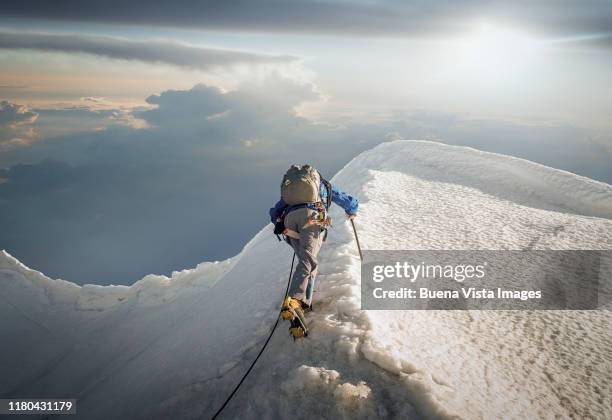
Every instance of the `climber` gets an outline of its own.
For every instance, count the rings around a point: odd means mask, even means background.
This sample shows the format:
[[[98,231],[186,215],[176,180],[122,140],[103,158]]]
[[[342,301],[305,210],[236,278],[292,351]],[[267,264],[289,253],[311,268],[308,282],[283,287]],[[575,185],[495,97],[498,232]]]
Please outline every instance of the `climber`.
[[[332,202],[343,208],[348,218],[352,219],[356,216],[358,208],[358,200],[343,192],[322,177],[316,169],[309,165],[294,165],[285,173],[281,186],[281,198],[269,213],[277,235],[283,235],[298,257],[298,263],[291,280],[288,296],[283,305],[283,316],[286,320],[292,318],[286,311],[290,307],[302,312],[311,308],[314,283],[318,268],[317,255],[327,234],[327,230],[331,224],[331,219],[328,214],[328,210]]]

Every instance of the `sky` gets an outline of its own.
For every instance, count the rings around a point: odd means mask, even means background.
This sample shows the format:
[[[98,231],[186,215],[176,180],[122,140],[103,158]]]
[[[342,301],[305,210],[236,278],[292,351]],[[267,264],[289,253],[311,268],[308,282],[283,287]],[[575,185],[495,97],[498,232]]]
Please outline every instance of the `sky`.
[[[292,163],[312,162],[329,178],[358,153],[383,142],[403,138],[428,139],[514,155],[612,184],[612,3],[605,1],[576,2],[416,1],[279,1],[239,2],[163,1],[49,2],[27,0],[5,4],[0,22],[0,246],[30,266],[49,275],[81,283],[130,284],[149,272],[165,274],[209,260],[223,259],[236,254],[254,234],[267,224],[267,209],[277,200],[281,176]]]

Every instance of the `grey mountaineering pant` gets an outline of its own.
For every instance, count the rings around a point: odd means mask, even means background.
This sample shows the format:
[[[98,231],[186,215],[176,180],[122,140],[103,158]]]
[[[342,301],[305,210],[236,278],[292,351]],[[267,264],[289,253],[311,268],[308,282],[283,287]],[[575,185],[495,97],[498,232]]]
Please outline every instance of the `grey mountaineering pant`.
[[[298,258],[298,263],[292,277],[289,292],[289,296],[302,300],[309,305],[312,300],[313,288],[318,266],[317,257],[322,243],[323,233],[320,226],[308,224],[309,217],[316,216],[317,212],[308,208],[301,208],[290,212],[284,217],[284,223],[286,228],[293,230],[299,234],[299,240],[294,238],[288,238],[290,244],[294,250]]]

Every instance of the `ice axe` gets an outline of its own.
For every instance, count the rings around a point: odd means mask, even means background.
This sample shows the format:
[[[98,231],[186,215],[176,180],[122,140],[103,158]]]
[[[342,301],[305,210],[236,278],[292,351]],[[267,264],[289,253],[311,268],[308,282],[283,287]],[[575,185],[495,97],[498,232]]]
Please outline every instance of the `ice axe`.
[[[356,241],[360,257],[360,258],[363,262],[363,257],[359,241],[353,218],[349,218],[349,219],[351,223]]]

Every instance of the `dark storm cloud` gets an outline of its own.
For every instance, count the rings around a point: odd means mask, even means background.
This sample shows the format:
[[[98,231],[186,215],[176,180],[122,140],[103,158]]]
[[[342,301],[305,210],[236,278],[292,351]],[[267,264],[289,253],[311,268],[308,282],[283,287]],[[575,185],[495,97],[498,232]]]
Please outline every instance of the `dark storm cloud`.
[[[321,1],[307,0],[294,2],[279,0],[251,1],[247,2],[186,0],[173,2],[136,0],[128,2],[116,0],[101,2],[91,0],[79,1],[62,0],[51,2],[40,0],[23,0],[5,3],[2,14],[7,17],[59,20],[88,21],[183,27],[187,26],[202,29],[242,30],[251,31],[380,35],[424,35],[456,32],[472,26],[476,20],[485,19],[523,26],[555,36],[571,36],[576,34],[610,32],[612,25],[612,3],[608,1],[573,2],[548,0],[544,1],[495,1],[473,0],[421,1],[351,1],[333,0]]]
[[[37,0],[26,0],[22,2],[12,2],[4,7],[3,14],[8,17],[20,17],[42,19],[88,21],[126,23],[237,30],[308,32],[394,33],[415,32],[439,24],[439,20],[426,22],[420,18],[449,15],[454,15],[456,10],[461,10],[461,6],[446,5],[438,6],[425,2],[416,7],[412,5],[404,6],[400,3],[390,2],[305,1],[295,2],[276,0],[237,2],[219,0],[209,1],[186,0],[174,2],[137,0],[129,2],[110,0],[104,3],[89,0],[77,2],[67,0],[50,3]]]
[[[177,66],[203,70],[219,67],[241,64],[260,64],[287,63],[298,59],[295,57],[284,55],[269,55],[238,51],[191,46],[173,42],[157,41],[138,41],[102,36],[63,34],[43,34],[0,31],[0,49],[20,49],[93,54],[118,59],[171,64]]]

